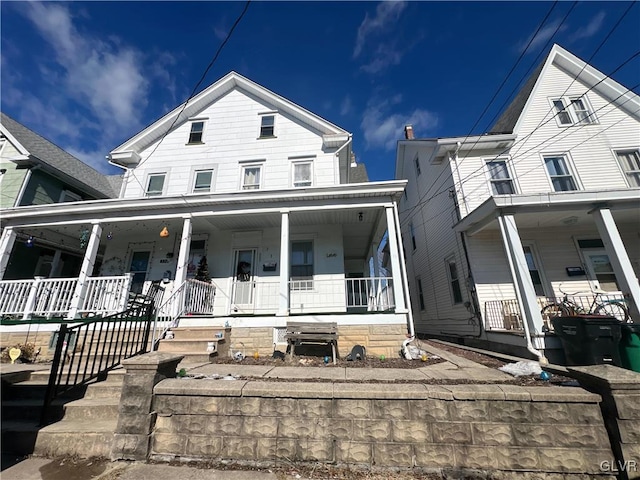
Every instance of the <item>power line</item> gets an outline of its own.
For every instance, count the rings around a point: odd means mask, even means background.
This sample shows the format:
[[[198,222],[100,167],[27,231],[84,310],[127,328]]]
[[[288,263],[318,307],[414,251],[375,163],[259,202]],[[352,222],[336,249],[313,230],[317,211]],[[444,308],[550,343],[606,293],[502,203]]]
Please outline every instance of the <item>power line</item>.
[[[223,49],[230,39],[234,31],[246,13],[251,2],[251,0],[247,0],[242,11],[235,21],[225,38],[218,48],[216,52],[206,68],[187,99],[182,105],[182,107],[169,127],[157,143],[149,155],[136,166],[137,169],[152,157],[152,156],[174,126],[186,108],[190,100],[194,97],[196,92],[206,77],[208,73],[218,58]],[[137,178],[134,170],[131,175],[141,187],[144,191],[144,187]]]

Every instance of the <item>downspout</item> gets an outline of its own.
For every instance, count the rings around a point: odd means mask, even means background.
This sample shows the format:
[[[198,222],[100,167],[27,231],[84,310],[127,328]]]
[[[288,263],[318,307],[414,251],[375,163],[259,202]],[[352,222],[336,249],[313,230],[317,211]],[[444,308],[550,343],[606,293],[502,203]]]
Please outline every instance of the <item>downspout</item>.
[[[403,288],[407,310],[409,333],[409,337],[402,343],[402,351],[405,359],[411,359],[408,349],[408,344],[415,340],[415,330],[412,309],[412,305],[409,293],[409,290],[404,252],[401,234],[399,217],[396,203],[394,202],[393,206],[394,220],[397,226],[396,234],[400,259],[400,266]]]
[[[338,160],[338,177],[339,175],[340,164],[339,161],[339,155],[342,149],[343,149],[352,143],[352,135],[353,134],[349,133],[348,140],[340,147],[338,149],[335,153],[335,155]],[[346,180],[345,184],[346,183],[349,184],[350,159],[350,158],[347,158]],[[338,184],[339,182],[339,177],[338,179]]]

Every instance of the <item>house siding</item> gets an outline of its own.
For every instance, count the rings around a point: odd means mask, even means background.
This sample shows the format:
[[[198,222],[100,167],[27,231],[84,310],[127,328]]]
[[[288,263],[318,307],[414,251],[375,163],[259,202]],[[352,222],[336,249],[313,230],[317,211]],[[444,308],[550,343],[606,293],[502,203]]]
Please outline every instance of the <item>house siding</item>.
[[[30,205],[37,205],[57,203],[59,200],[63,190],[68,190],[79,195],[80,194],[67,187],[64,183],[38,170],[33,170],[26,189],[20,203],[21,206]]]
[[[157,141],[141,153],[142,160],[128,177],[124,198],[141,197],[145,192],[147,174],[155,172],[167,172],[168,177],[165,181],[165,195],[190,194],[194,166],[216,168],[212,192],[218,193],[240,191],[241,165],[255,161],[262,165],[261,189],[275,189],[292,187],[291,158],[307,157],[313,160],[314,186],[335,186],[335,162],[334,149],[323,149],[321,132],[311,130],[300,122],[283,113],[275,113],[275,138],[258,138],[260,127],[260,114],[273,111],[273,107],[239,89],[235,89],[217,100],[194,118],[205,120],[203,144],[187,145],[192,122],[187,122],[177,127],[164,138],[159,146]]]

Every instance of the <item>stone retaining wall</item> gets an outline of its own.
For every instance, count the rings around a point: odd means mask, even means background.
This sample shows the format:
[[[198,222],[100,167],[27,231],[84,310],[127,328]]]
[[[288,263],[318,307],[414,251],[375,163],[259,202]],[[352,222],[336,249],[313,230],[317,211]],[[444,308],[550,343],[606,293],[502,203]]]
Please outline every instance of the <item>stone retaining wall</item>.
[[[418,384],[365,384],[167,379],[155,386],[153,409],[157,417],[150,437],[150,457],[160,460],[179,458],[206,461],[232,460],[260,464],[276,464],[282,462],[322,462],[351,467],[436,470],[467,469],[596,475],[611,476],[600,465],[613,457],[599,405],[600,396],[574,387],[522,387],[506,385],[467,385],[437,386]]]

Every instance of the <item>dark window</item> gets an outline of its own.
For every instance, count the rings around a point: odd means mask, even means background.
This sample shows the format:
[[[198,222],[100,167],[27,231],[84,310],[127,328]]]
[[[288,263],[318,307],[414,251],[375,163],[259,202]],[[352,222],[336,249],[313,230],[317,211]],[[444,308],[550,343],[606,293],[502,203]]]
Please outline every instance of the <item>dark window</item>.
[[[299,241],[291,243],[291,263],[290,267],[291,271],[292,290],[309,290],[313,288],[314,262],[313,245],[313,241]]]
[[[494,160],[487,162],[493,194],[497,195],[514,194],[515,192],[511,176],[505,160]]]
[[[448,260],[448,264],[450,284],[453,300],[454,304],[462,303],[462,294],[461,290],[460,281],[458,277],[457,267],[455,261],[451,260]]]
[[[260,137],[274,137],[274,130],[275,116],[271,115],[266,116],[262,116],[261,119]]]
[[[412,249],[415,250],[416,250],[417,246],[416,241],[414,227],[412,223],[411,222],[409,226],[411,239],[412,245]]]
[[[416,281],[418,290],[419,300],[420,309],[421,311],[425,310],[425,304],[422,286],[421,279],[417,277]]]
[[[561,191],[575,191],[577,188],[573,175],[569,169],[566,157],[562,156],[555,156],[551,157],[545,157],[545,163],[551,180],[553,185],[554,191],[558,192]]]
[[[149,175],[146,193],[146,196],[158,196],[163,194],[163,190],[166,173],[161,173],[159,174],[153,174]]]
[[[193,122],[191,125],[191,129],[188,144],[200,143],[204,143],[202,141],[204,125],[204,122]]]

